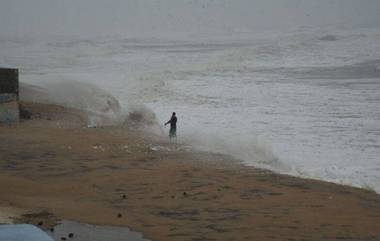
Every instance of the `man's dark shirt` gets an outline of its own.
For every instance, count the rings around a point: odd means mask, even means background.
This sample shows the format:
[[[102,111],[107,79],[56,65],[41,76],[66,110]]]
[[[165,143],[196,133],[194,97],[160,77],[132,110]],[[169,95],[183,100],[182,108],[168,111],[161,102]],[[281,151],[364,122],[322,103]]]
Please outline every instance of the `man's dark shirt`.
[[[171,128],[176,128],[177,118],[176,116],[172,116],[170,120],[170,124]]]

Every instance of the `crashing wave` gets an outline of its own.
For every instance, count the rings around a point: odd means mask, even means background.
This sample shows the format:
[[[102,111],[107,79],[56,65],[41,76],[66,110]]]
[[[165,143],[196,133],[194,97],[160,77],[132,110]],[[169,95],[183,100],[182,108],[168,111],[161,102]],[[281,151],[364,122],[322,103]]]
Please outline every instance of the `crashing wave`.
[[[129,107],[127,111],[122,108],[118,100],[108,92],[99,88],[92,84],[80,82],[72,80],[63,80],[65,81],[54,82],[50,82],[38,85],[29,85],[21,83],[20,88],[20,99],[23,101],[38,103],[59,105],[80,110],[87,114],[88,126],[122,125],[133,124],[139,123],[147,126],[156,124],[157,122],[154,112],[142,105]]]

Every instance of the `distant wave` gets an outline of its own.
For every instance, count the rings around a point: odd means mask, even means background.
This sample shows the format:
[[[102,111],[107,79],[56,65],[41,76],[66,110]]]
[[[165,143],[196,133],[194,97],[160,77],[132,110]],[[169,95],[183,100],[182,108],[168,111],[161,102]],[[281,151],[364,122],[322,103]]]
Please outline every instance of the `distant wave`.
[[[76,41],[60,42],[54,42],[48,43],[48,46],[61,48],[65,48],[82,47],[88,46],[91,47],[97,47],[98,44],[94,41],[90,40],[74,40]]]
[[[321,37],[320,36],[319,40],[324,41],[337,41],[339,38],[335,35],[326,35]]]
[[[244,68],[244,72],[260,73],[269,74],[283,74],[293,78],[300,79],[330,79],[334,80],[369,79],[376,79],[380,78],[380,59],[376,59],[374,60],[370,60],[350,65],[336,66],[331,66],[303,67],[258,67]]]
[[[376,59],[374,60],[370,60],[355,64],[351,65],[344,66],[324,67],[314,67],[306,68],[294,71],[294,73],[298,78],[317,79],[367,79],[380,78],[380,59]]]

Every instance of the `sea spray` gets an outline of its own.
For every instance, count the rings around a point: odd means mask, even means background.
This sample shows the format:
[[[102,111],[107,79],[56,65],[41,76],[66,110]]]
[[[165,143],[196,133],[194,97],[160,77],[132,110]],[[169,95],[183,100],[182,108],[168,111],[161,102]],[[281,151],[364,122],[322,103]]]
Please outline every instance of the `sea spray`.
[[[291,167],[282,162],[273,151],[269,143],[258,139],[252,136],[249,140],[230,135],[229,137],[214,133],[201,132],[194,129],[191,133],[184,133],[183,141],[190,144],[195,148],[204,151],[209,151],[232,156],[243,161],[245,164],[284,173],[287,173],[291,171]]]
[[[65,79],[60,81],[41,83],[39,85],[21,84],[20,91],[20,96],[21,100],[31,102],[47,104],[55,104],[83,111],[87,116],[88,126],[91,127],[111,125],[125,126],[128,125],[137,125],[147,127],[156,131],[152,126],[157,126],[156,114],[144,105],[131,105],[123,108],[115,97],[106,91],[99,88],[96,85],[73,80],[69,80]]]
[[[159,135],[161,136],[164,135],[164,131],[161,125],[158,123],[156,115],[153,111],[146,106],[141,104],[130,104],[127,109],[128,114],[127,115],[123,124],[126,126],[132,126],[141,130]]]

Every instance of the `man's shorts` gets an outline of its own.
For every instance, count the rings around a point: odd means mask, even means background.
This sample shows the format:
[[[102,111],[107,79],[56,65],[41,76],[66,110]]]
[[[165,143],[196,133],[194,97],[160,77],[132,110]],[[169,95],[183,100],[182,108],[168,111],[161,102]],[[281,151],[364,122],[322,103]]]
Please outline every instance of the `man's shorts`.
[[[176,137],[176,127],[171,127],[169,133],[169,137]]]

